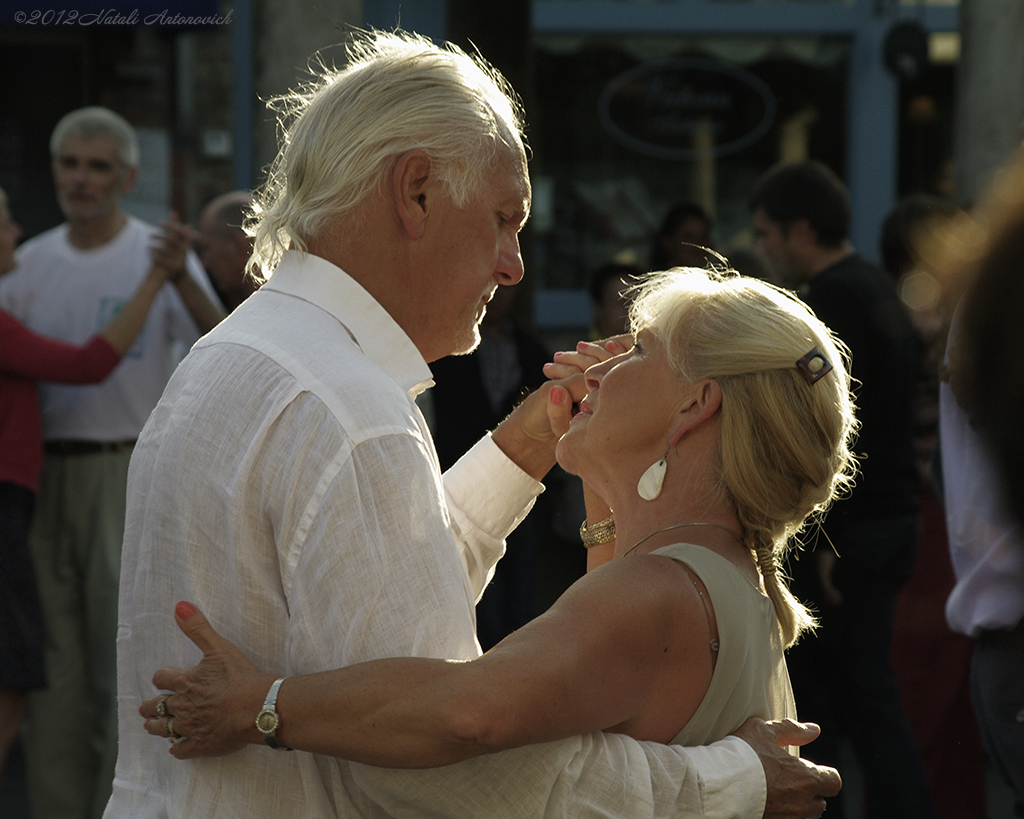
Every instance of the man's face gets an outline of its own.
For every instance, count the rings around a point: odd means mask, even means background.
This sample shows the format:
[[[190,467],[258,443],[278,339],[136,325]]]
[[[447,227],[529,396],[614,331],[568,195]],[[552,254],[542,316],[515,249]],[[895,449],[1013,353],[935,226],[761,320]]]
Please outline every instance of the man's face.
[[[245,266],[248,259],[248,244],[243,236],[235,237],[232,232],[217,223],[215,216],[205,212],[199,222],[200,235],[196,243],[196,250],[203,265],[218,291],[235,301],[240,302],[253,292],[254,284],[244,276]]]
[[[428,361],[450,354],[471,352],[480,342],[479,325],[485,313],[487,304],[498,285],[513,285],[522,279],[524,271],[517,234],[528,216],[531,195],[524,158],[507,156],[487,174],[465,208],[459,210],[447,197],[436,206],[428,288],[422,303],[424,321],[429,327],[422,337],[427,339],[425,355]]]
[[[768,217],[763,208],[756,208],[753,213],[753,223],[756,248],[775,265],[780,276],[786,280],[795,280],[800,274],[799,258],[793,245],[791,234],[783,224]]]
[[[63,213],[69,222],[86,222],[103,218],[119,210],[121,197],[127,194],[135,180],[136,170],[122,165],[116,140],[105,137],[88,138],[69,136],[64,138],[52,165],[58,200]]]
[[[0,207],[0,277],[15,268],[14,252],[22,233],[20,226],[12,219],[9,209],[5,207]]]

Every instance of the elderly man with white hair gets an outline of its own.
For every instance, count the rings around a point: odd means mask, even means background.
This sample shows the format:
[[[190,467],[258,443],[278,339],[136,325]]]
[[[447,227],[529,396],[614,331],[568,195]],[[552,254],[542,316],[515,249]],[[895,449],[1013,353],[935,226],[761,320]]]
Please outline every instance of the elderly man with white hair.
[[[118,632],[120,757],[107,817],[375,817],[806,816],[818,795],[838,791],[838,777],[767,746],[776,738],[801,743],[815,733],[794,725],[751,732],[758,753],[736,736],[704,750],[668,747],[605,732],[488,756],[450,767],[418,771],[386,770],[284,749],[276,736],[278,682],[271,686],[258,722],[267,747],[251,746],[223,758],[178,761],[141,726],[139,703],[155,693],[150,677],[160,664],[188,665],[199,657],[174,624],[175,603],[191,600],[256,662],[292,675],[378,658],[408,655],[468,659],[479,655],[473,609],[514,526],[527,513],[555,456],[543,389],[442,476],[430,434],[414,398],[432,383],[428,362],[478,345],[480,322],[497,287],[517,283],[524,274],[518,238],[532,203],[520,111],[502,77],[478,60],[410,34],[356,34],[345,69],[327,72],[287,106],[293,115],[266,189],[257,197],[253,264],[268,280],[195,348],[179,367],[139,440],[131,465]],[[582,377],[560,383],[581,393]],[[164,713],[173,740],[173,715]]]
[[[30,540],[38,576],[46,630],[48,688],[31,694],[25,743],[31,803],[37,818],[98,816],[108,798],[116,753],[115,666],[116,610],[128,464],[133,445],[167,381],[178,345],[189,346],[223,315],[195,255],[183,253],[191,234],[173,218],[160,230],[126,214],[120,204],[138,175],[139,149],[133,129],[123,118],[106,108],[90,107],[70,112],[56,125],[51,142],[54,182],[65,223],[24,243],[17,252],[17,268],[0,284],[0,305],[37,333],[75,344],[83,344],[127,304],[155,261],[173,259],[175,285],[159,292],[141,335],[107,381],[90,386],[41,384],[39,389],[46,454]],[[76,730],[67,731],[66,713],[68,702],[76,703]]]

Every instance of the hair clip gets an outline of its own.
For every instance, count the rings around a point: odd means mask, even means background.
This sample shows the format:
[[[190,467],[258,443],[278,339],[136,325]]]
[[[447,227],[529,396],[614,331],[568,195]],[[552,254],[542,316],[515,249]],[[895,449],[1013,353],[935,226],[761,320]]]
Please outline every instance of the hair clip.
[[[832,370],[833,366],[824,355],[816,346],[796,362],[797,367],[810,385],[812,385]]]

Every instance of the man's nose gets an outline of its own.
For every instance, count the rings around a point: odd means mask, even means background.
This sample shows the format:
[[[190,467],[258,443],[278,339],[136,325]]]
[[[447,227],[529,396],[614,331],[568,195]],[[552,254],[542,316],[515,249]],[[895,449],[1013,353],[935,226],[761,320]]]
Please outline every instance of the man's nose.
[[[504,241],[499,256],[496,274],[499,283],[505,285],[513,285],[521,281],[525,273],[518,237],[518,235]]]

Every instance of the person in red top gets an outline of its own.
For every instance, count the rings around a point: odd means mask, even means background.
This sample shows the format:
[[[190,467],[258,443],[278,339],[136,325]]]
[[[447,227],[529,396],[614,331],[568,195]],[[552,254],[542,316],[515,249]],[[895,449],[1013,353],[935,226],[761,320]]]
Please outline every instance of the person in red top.
[[[28,544],[28,530],[43,461],[42,432],[36,384],[40,380],[80,384],[103,381],[112,371],[137,338],[157,293],[182,267],[191,234],[181,225],[167,232],[163,242],[154,249],[154,263],[139,288],[117,316],[81,347],[36,334],[7,312],[0,310],[0,773],[23,718],[29,690],[45,686],[42,616]],[[11,216],[5,192],[0,188],[0,277],[15,268],[14,251],[22,231]]]

